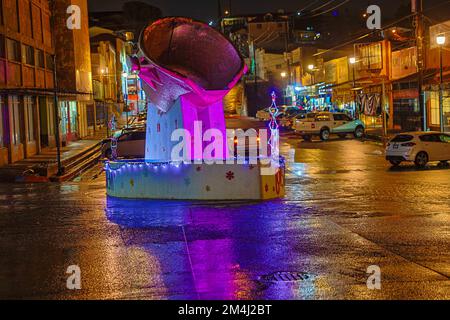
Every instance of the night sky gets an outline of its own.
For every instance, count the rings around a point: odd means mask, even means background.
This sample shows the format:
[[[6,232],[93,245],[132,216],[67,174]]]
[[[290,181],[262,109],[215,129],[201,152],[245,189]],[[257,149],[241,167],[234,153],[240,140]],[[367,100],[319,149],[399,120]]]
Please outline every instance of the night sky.
[[[185,16],[207,21],[217,18],[217,0],[142,0],[161,9],[162,9],[165,16]],[[304,7],[313,2],[317,2],[310,8],[315,8],[327,2],[326,0],[232,0],[232,10],[233,15],[249,13],[260,13],[284,9],[287,11],[295,11]],[[354,12],[363,12],[369,4],[378,4],[382,9],[384,16],[389,18],[394,14],[401,3],[409,3],[409,0],[352,0],[347,4],[341,8],[348,8]],[[88,0],[90,11],[111,11],[120,10],[123,3],[127,2],[127,0]],[[450,11],[450,2],[445,6],[441,7],[437,13],[433,13],[433,17],[439,19],[447,18],[442,14]],[[424,0],[424,4],[425,8],[440,3],[446,2],[445,0]],[[221,0],[223,10],[228,9],[229,0]],[[334,0],[333,3],[338,4],[345,0]]]

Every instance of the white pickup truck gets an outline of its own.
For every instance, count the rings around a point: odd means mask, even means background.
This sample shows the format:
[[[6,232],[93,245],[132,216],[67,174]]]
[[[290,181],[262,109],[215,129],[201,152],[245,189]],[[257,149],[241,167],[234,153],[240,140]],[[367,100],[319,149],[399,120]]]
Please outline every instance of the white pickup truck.
[[[319,136],[324,141],[329,140],[331,134],[336,134],[343,138],[349,134],[353,134],[355,138],[363,138],[365,131],[364,123],[359,120],[355,120],[343,113],[319,112],[321,113],[313,113],[309,114],[303,119],[296,120],[294,127],[296,133],[303,137],[304,140],[309,141],[311,140],[313,136]]]

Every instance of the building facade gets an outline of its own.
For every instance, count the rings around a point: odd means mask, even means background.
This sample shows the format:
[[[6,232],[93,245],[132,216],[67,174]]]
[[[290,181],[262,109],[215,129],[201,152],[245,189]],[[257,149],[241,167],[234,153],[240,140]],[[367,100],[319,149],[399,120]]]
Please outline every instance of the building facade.
[[[57,80],[57,88],[59,96],[60,131],[63,144],[71,143],[70,141],[81,139],[92,133],[92,128],[88,128],[87,121],[88,108],[93,105],[92,88],[92,76],[90,54],[90,49],[87,0],[57,0],[55,3],[55,28],[54,28]],[[67,18],[68,20],[67,8],[72,5],[77,5],[80,9],[81,24],[79,29],[75,28],[71,29],[67,27]]]
[[[52,43],[51,16],[49,1],[39,0],[0,0],[0,166],[9,163],[13,163],[38,153],[44,148],[55,144],[55,137],[54,133],[55,121],[52,92],[54,88],[53,72],[54,68],[53,59],[54,49]]]

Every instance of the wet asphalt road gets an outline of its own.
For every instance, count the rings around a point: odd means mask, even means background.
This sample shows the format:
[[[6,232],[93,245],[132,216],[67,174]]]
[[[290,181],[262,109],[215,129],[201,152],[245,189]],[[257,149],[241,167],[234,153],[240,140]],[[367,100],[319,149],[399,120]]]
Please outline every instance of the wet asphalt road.
[[[0,184],[0,298],[63,299],[450,299],[450,169],[434,167],[418,171],[408,166],[392,171],[384,160],[381,146],[374,143],[351,140],[335,140],[327,142],[299,143],[298,139],[285,135],[283,139],[283,152],[288,160],[287,195],[285,200],[257,203],[218,203],[151,201],[106,200],[103,174],[93,180],[98,168],[88,171],[79,182],[34,185]],[[66,290],[66,268],[77,264],[81,269],[81,290]],[[378,265],[381,269],[381,290],[368,290],[366,269],[371,265]]]

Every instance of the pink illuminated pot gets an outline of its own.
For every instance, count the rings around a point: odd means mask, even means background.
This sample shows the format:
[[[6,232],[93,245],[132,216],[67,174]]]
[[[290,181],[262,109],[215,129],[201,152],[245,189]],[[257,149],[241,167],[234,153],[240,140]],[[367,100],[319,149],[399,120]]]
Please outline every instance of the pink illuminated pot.
[[[200,108],[222,100],[225,95],[234,87],[247,69],[241,57],[231,42],[219,32],[205,24],[191,19],[178,17],[161,19],[145,28],[140,38],[140,48],[144,57],[135,68],[139,69],[141,77],[149,87],[149,97],[152,103],[162,111],[167,111],[176,99],[182,96],[196,106]]]

